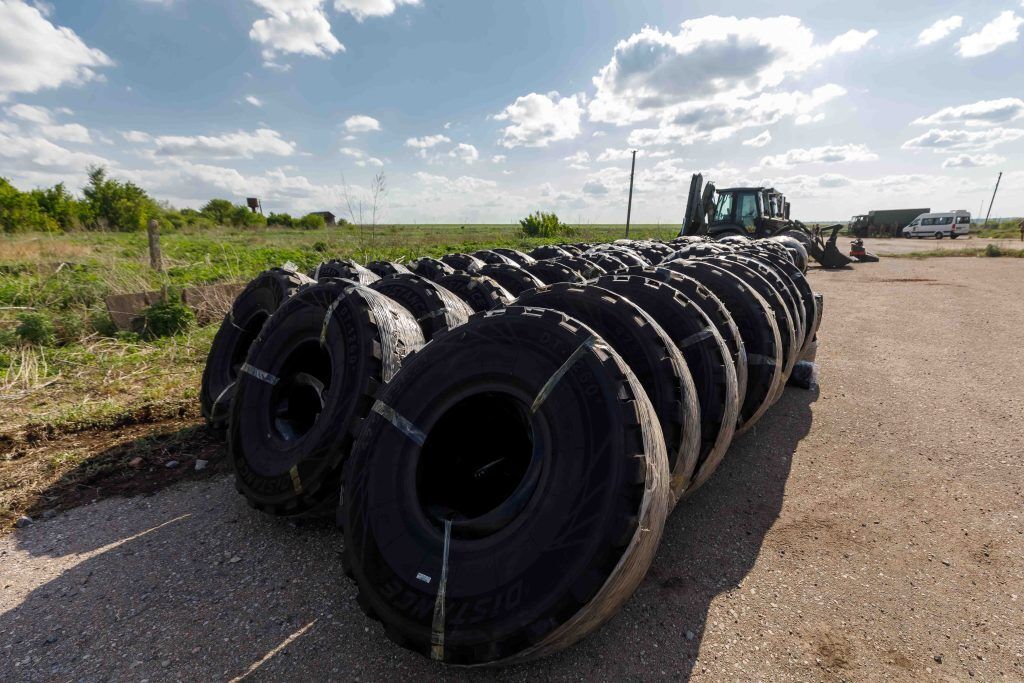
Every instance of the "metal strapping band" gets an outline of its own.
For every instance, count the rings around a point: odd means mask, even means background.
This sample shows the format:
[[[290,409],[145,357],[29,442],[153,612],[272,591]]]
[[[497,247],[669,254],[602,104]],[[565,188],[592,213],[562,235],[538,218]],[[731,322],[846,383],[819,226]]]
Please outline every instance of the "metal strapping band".
[[[758,354],[747,354],[748,365],[760,365],[775,366],[776,362],[774,358]]]
[[[416,319],[417,322],[422,322],[429,319],[437,317],[441,317],[447,313],[446,309],[442,308],[428,313]]]
[[[218,405],[231,388],[236,384],[237,380],[229,383],[219,394],[216,398],[213,404],[211,409],[211,413],[215,414]]]
[[[396,428],[417,444],[421,446],[425,443],[426,435],[405,418],[398,414],[395,410],[378,400],[373,407],[373,411],[377,413],[386,419]]]
[[[297,495],[302,493],[302,486],[298,470],[297,465],[293,465],[289,471],[293,486],[294,491]]]
[[[681,349],[687,348],[691,345],[698,343],[712,336],[712,328],[708,327],[681,340],[677,345]]]
[[[277,384],[279,380],[279,378],[272,374],[257,368],[247,363],[243,363],[240,370],[252,376],[273,386]]]
[[[319,280],[319,276],[321,268],[323,264],[324,263],[320,263],[316,268],[313,274],[313,279],[315,280]]]
[[[445,527],[442,565],[433,615],[431,639],[431,659],[438,661],[444,661],[445,598],[448,569],[448,561],[452,521],[450,518],[445,520]]]
[[[347,290],[345,292],[332,302],[326,311],[322,326],[320,337],[320,344],[322,347],[325,343],[329,324],[334,312],[344,296],[347,294]]]
[[[539,408],[550,394],[561,379],[584,353],[595,345],[597,338],[591,335],[578,347],[572,353],[562,365],[546,382],[534,400],[530,410],[531,414],[536,413]]]

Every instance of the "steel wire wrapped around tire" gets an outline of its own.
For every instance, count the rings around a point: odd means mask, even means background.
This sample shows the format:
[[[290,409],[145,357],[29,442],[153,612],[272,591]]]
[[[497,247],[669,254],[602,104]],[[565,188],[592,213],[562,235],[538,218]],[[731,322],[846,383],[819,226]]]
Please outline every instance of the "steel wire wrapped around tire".
[[[453,253],[442,256],[440,260],[444,263],[450,266],[456,271],[460,271],[472,274],[478,272],[486,263],[480,259],[472,255],[463,253]]]
[[[777,386],[783,383],[782,341],[772,308],[758,293],[737,276],[719,267],[715,263],[701,259],[672,261],[662,266],[693,278],[708,288],[726,305],[742,336],[747,356],[747,390],[745,396],[741,397],[737,435],[753,425],[770,406]]]
[[[421,328],[425,339],[429,342],[436,334],[464,323],[474,311],[458,296],[437,283],[415,274],[399,274],[383,278],[369,287],[392,299],[412,313]]]
[[[576,319],[591,328],[619,354],[633,372],[646,392],[658,417],[668,456],[668,467],[674,499],[689,488],[694,470],[700,454],[700,413],[695,386],[685,359],[667,332],[642,308],[621,295],[594,285],[559,283],[526,292],[515,301],[514,305],[556,310]]]
[[[494,248],[492,251],[509,259],[520,266],[532,264],[536,261],[533,257],[519,250],[508,248]]]
[[[552,653],[575,643],[614,615],[639,584],[653,557],[669,506],[667,461],[657,419],[643,389],[620,357],[583,324],[555,311],[512,307],[473,316],[467,324],[438,336],[410,360],[376,403],[345,468],[345,550],[359,587],[359,605],[382,623],[388,636],[402,646],[441,661],[467,665],[519,662]],[[480,449],[481,439],[494,445]]]
[[[539,287],[545,284],[541,279],[525,270],[521,266],[510,264],[489,264],[480,270],[480,274],[494,279],[514,297],[529,289]]]
[[[367,285],[377,280],[379,276],[360,264],[348,259],[332,259],[321,263],[309,274],[312,279],[317,280],[329,278],[339,278],[353,281],[359,284]]]
[[[262,273],[252,280],[236,298],[213,339],[203,372],[200,390],[200,400],[201,412],[209,425],[217,430],[226,428],[239,370],[264,324],[283,302],[293,295],[301,285],[312,283],[311,279],[292,270],[281,268],[273,268]]]
[[[379,260],[367,263],[366,268],[381,278],[396,274],[412,273],[404,264],[387,261]]]
[[[696,392],[701,423],[700,434],[701,441],[697,459],[691,463],[685,479],[677,476],[674,481],[689,486],[695,472],[706,466],[711,472],[718,465],[731,442],[735,429],[740,404],[734,366],[727,347],[714,325],[696,305],[676,289],[660,281],[638,276],[616,274],[599,277],[592,284],[621,294],[649,314],[664,330],[680,350],[690,371]],[[678,497],[686,491],[684,487],[673,490]]]
[[[331,513],[337,505],[341,467],[354,439],[354,431],[371,408],[374,394],[396,374],[404,357],[424,345],[422,333],[412,315],[383,295],[348,281],[332,279],[302,288],[279,309],[261,331],[240,374],[230,422],[228,448],[236,476],[236,486],[254,507],[276,515],[311,515]]]
[[[462,272],[440,278],[438,284],[457,295],[475,312],[481,312],[509,305],[514,297],[504,288],[493,279],[484,275],[472,275]]]
[[[432,281],[436,281],[443,277],[454,273],[455,269],[451,266],[438,259],[430,257],[422,257],[410,263],[409,268],[413,273]]]

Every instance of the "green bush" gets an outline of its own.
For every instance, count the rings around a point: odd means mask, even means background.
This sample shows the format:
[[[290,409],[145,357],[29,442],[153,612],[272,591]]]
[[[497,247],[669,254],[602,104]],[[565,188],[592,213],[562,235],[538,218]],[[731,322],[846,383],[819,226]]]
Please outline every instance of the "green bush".
[[[312,247],[313,250],[319,253],[325,253],[329,250],[329,246],[325,241],[319,240],[313,244]]]
[[[0,176],[0,230],[6,233],[11,233],[29,231],[53,231],[59,228],[59,223],[43,211],[32,194],[21,192],[5,179]]]
[[[176,297],[168,296],[166,300],[160,301],[150,306],[143,311],[144,327],[144,336],[150,339],[175,335],[185,331],[195,323],[195,316],[193,311]]]
[[[208,201],[200,210],[201,215],[219,225],[227,225],[231,224],[231,219],[234,213],[235,207],[229,200],[216,198]]]
[[[132,231],[144,229],[149,219],[161,214],[160,208],[143,189],[131,182],[123,182],[108,178],[106,168],[98,166],[89,167],[89,183],[83,190],[90,226],[99,229],[114,229],[120,231]]]
[[[538,211],[519,221],[523,235],[530,237],[554,237],[575,234],[576,230],[561,222],[555,213]]]
[[[55,339],[55,329],[51,320],[41,313],[35,312],[25,312],[18,315],[18,324],[14,332],[23,343],[33,344],[43,346],[52,344]]]
[[[324,218],[320,215],[310,213],[295,222],[295,227],[312,230],[319,229],[323,229],[326,225]]]
[[[289,213],[277,213],[271,212],[267,217],[267,224],[273,226],[278,226],[288,228],[294,228],[295,220]]]

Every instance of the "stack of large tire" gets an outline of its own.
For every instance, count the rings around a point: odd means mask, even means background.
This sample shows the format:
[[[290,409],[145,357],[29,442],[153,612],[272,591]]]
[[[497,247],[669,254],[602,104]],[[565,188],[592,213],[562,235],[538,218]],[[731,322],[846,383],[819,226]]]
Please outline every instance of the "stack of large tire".
[[[251,283],[234,308],[248,312],[253,290],[272,289],[259,297],[263,319],[229,314],[213,346],[203,388],[204,411],[213,426],[226,426],[238,488],[253,506],[276,515],[336,514],[345,532],[345,572],[358,583],[358,603],[400,645],[440,661],[461,665],[504,664],[542,656],[570,646],[613,616],[639,585],[652,561],[668,513],[709,478],[722,461],[734,436],[751,428],[780,396],[795,367],[813,359],[822,299],[811,291],[798,256],[786,243],[734,239],[718,242],[682,237],[671,242],[621,240],[611,244],[544,245],[527,254],[506,248],[420,259],[411,264],[327,262],[311,278],[272,270]]]

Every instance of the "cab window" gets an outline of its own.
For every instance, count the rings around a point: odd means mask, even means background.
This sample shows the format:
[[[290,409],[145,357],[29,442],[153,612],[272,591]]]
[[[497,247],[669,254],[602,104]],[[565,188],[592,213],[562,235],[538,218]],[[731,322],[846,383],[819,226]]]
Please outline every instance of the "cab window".
[[[714,222],[727,222],[731,221],[733,212],[733,195],[729,193],[719,195],[714,217]]]
[[[756,219],[758,215],[757,202],[757,194],[749,193],[740,194],[737,221],[746,228],[753,228]]]

